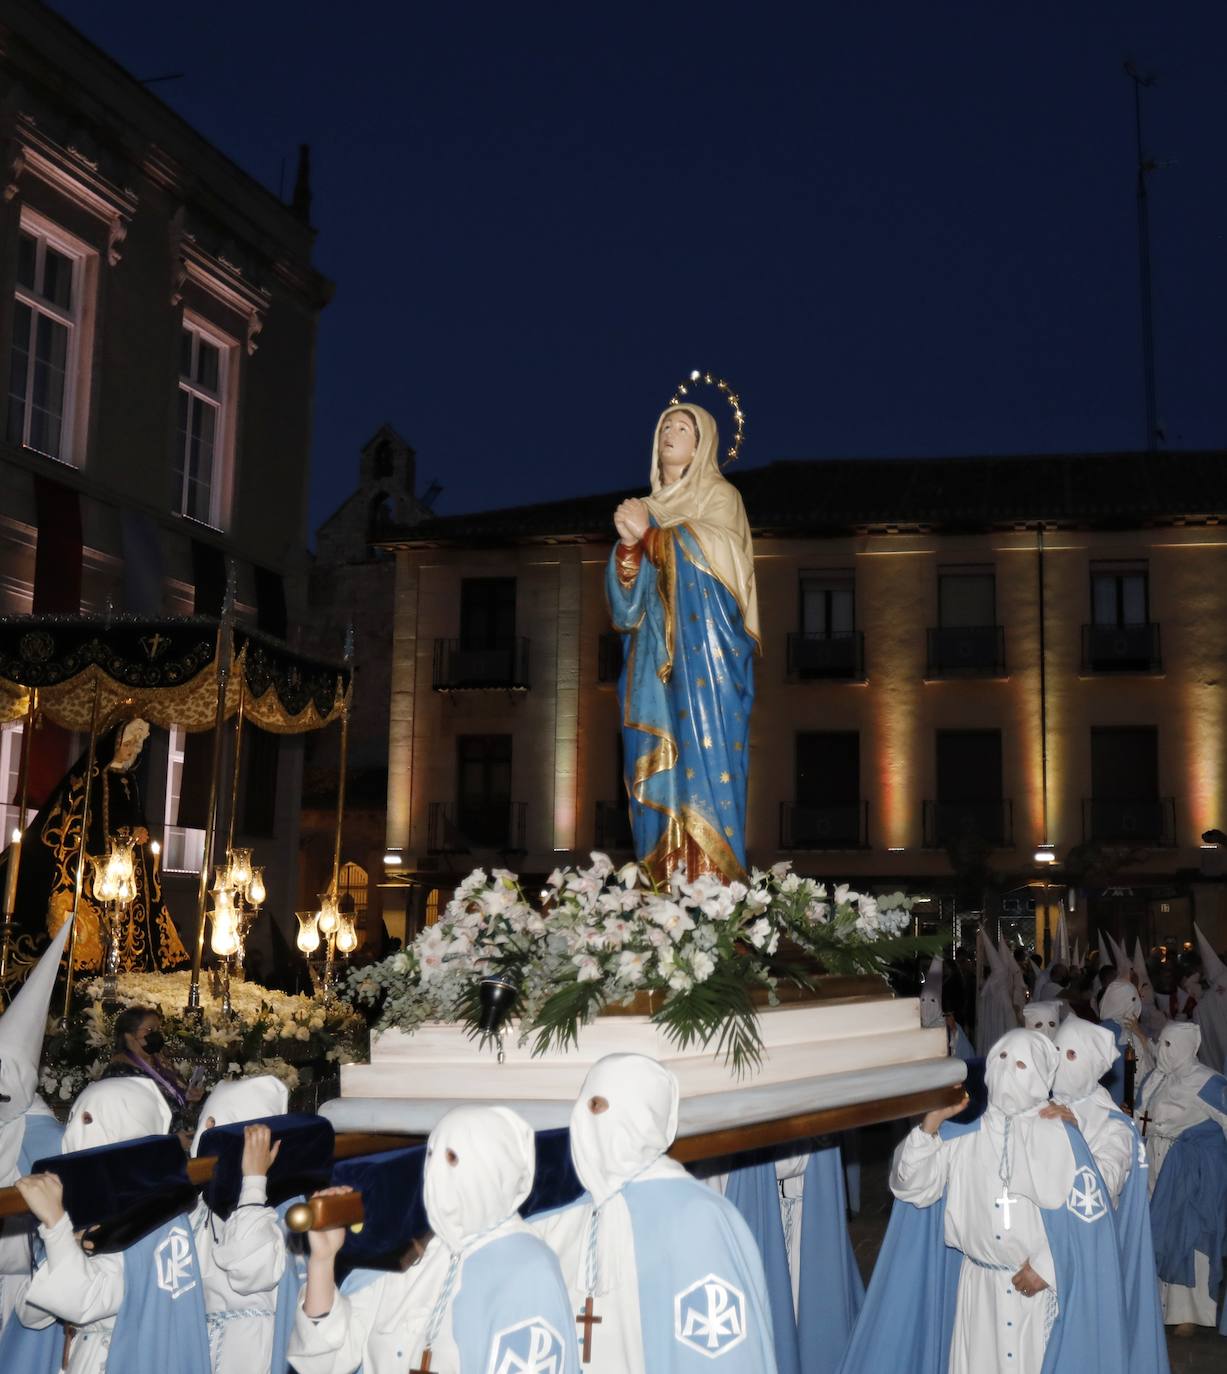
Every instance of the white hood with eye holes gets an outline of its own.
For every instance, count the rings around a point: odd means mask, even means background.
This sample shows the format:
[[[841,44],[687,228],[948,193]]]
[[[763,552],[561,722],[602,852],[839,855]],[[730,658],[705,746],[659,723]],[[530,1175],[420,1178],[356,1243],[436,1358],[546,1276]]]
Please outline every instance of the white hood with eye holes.
[[[88,1085],[74,1102],[62,1138],[62,1153],[120,1143],[153,1135],[163,1135],[169,1131],[172,1117],[170,1108],[156,1086],[146,1078],[127,1077],[102,1080]]]
[[[1169,1022],[1157,1035],[1155,1043],[1157,1066],[1140,1084],[1138,1114],[1146,1113],[1149,1118],[1148,1139],[1159,1165],[1171,1141],[1183,1131],[1208,1119],[1216,1120],[1227,1134],[1227,1115],[1210,1106],[1200,1096],[1208,1081],[1218,1076],[1197,1059],[1202,1032],[1195,1023]]]
[[[517,1113],[503,1106],[466,1106],[453,1109],[438,1122],[428,1139],[423,1188],[426,1211],[433,1232],[455,1253],[501,1228],[505,1222],[518,1220],[517,1211],[531,1191],[535,1170],[535,1138],[532,1129]]]
[[[1024,1010],[1024,1028],[1042,1033],[1048,1040],[1054,1040],[1061,1023],[1062,1003],[1054,1001],[1032,1001]]]
[[[994,1140],[1002,1140],[1009,1126],[1010,1187],[1042,1207],[1059,1206],[1068,1195],[1074,1168],[1073,1151],[1061,1122],[1039,1118],[1039,1111],[1047,1105],[1057,1063],[1057,1051],[1054,1043],[1038,1032],[1021,1029],[1009,1031],[993,1044],[987,1058],[985,1075],[989,1104],[981,1123]]]
[[[208,1129],[285,1114],[288,1109],[288,1089],[282,1081],[271,1075],[258,1075],[247,1078],[223,1081],[214,1086],[199,1111],[198,1124],[191,1147],[191,1156],[197,1156],[201,1139]]]

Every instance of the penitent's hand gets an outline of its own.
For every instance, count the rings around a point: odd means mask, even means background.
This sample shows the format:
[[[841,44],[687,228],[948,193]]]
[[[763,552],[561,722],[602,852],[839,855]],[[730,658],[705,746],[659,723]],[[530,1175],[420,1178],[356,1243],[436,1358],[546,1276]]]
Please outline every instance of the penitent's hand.
[[[336,1299],[335,1258],[345,1240],[345,1227],[322,1229],[308,1232],[309,1252],[306,1283],[303,1298],[303,1313],[309,1318],[318,1319],[328,1315]],[[336,1186],[320,1190],[311,1196],[325,1196],[349,1193],[353,1190],[346,1186]]]
[[[1038,1114],[1043,1119],[1059,1119],[1071,1125],[1078,1126],[1078,1121],[1076,1115],[1067,1105],[1053,1100],[1043,1107]]]
[[[926,1114],[921,1123],[923,1131],[931,1135],[936,1135],[942,1123],[957,1115],[965,1109],[970,1101],[965,1091],[959,1101],[945,1108],[933,1110]]]
[[[255,1176],[267,1176],[270,1168],[279,1153],[280,1141],[272,1142],[270,1127],[262,1124],[248,1124],[244,1131],[244,1146],[242,1154],[242,1173],[244,1177]]]
[[[50,1229],[65,1215],[63,1204],[63,1187],[60,1179],[56,1174],[44,1173],[19,1178],[15,1185],[30,1211],[42,1225]]]
[[[1018,1272],[1012,1277],[1012,1282],[1017,1291],[1024,1296],[1032,1297],[1045,1289],[1049,1286],[1030,1265],[1029,1262],[1025,1262]]]

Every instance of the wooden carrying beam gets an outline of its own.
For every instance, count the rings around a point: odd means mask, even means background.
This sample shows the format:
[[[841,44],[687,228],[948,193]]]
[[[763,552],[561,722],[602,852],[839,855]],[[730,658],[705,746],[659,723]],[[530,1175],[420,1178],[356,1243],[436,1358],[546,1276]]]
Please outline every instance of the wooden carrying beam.
[[[733,1126],[677,1139],[668,1154],[684,1164],[836,1133],[859,1127],[922,1114],[959,1103],[965,1091],[962,1083],[902,1096],[818,1110],[745,1126]],[[361,1224],[361,1204],[357,1193],[319,1200],[322,1205],[312,1204],[309,1226],[304,1213],[297,1216],[295,1230]],[[334,1157],[339,1160],[405,1148],[422,1142],[425,1137],[347,1132],[336,1135]],[[216,1160],[213,1156],[188,1160],[187,1177],[191,1183],[200,1187],[211,1179]],[[0,1188],[0,1218],[19,1215],[28,1210],[16,1187]]]

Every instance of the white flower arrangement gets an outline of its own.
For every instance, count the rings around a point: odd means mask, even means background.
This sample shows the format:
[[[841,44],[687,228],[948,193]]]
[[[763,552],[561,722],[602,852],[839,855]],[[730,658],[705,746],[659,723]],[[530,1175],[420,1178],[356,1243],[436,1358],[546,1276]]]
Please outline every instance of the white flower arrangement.
[[[227,1016],[205,977],[200,984],[201,1006],[199,1017],[185,1015],[191,974],[146,972],[118,974],[116,992],[117,1009],[102,1006],[103,980],[99,977],[83,980],[77,987],[77,1003],[66,1029],[54,1018],[49,1021],[40,1073],[40,1091],[52,1106],[63,1107],[89,1082],[98,1079],[111,1057],[116,1010],[132,1006],[148,1006],[161,1011],[169,1058],[184,1079],[197,1064],[206,1068],[205,1089],[221,1079],[270,1073],[282,1079],[292,1091],[300,1086],[304,1075],[289,1059],[331,1064],[351,1061],[363,1051],[366,1033],[363,1018],[343,1000],[326,1003],[316,998],[281,993],[250,982],[231,981],[232,1013]]]
[[[902,893],[873,897],[841,885],[833,890],[794,873],[788,863],[751,873],[749,881],[724,884],[716,876],[675,874],[666,887],[656,887],[642,868],[629,863],[616,871],[606,854],[593,853],[588,867],[554,869],[534,906],[514,873],[476,869],[461,882],[438,922],[424,929],[407,949],[349,975],[348,993],[356,1002],[380,1006],[376,1027],[410,1031],[427,1021],[461,1021],[476,1030],[480,1016],[478,985],[483,977],[500,973],[519,989],[515,1010],[521,1042],[535,1036],[534,1053],[576,1042],[580,1026],[608,1005],[629,1005],[640,993],[654,994],[652,1015],[680,1046],[714,1040],[739,1071],[757,1061],[762,1047],[751,991],[763,987],[772,1002],[781,979],[807,986],[807,961],[835,973],[884,973],[889,961],[917,950],[923,943],[906,937],[913,901]]]

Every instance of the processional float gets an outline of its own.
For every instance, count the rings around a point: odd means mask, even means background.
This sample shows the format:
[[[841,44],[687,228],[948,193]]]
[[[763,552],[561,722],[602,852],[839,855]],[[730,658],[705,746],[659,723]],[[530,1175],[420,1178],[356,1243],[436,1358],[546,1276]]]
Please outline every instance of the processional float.
[[[229,593],[220,617],[199,616],[150,618],[120,614],[38,615],[0,618],[0,722],[24,721],[18,779],[18,823],[9,848],[0,949],[0,994],[15,980],[14,919],[24,834],[29,818],[30,753],[35,727],[42,720],[87,735],[86,778],[93,777],[99,733],[117,722],[138,717],[167,729],[175,725],[188,733],[213,730],[203,854],[198,887],[188,1011],[200,1008],[199,986],[220,805],[220,782],[230,722],[234,722],[227,848],[233,849],[243,723],[276,734],[300,734],[340,723],[340,769],[330,894],[335,901],[339,876],[352,667],[352,636],[347,638],[345,660],[339,663],[304,656],[275,638],[236,623]],[[73,987],[79,911],[85,885],[92,788],[85,786],[72,906],[74,922],[63,1006],[67,1017]],[[28,964],[38,951],[30,949],[21,963]]]

